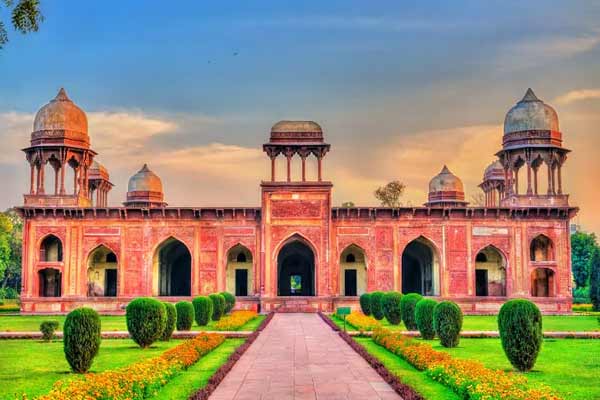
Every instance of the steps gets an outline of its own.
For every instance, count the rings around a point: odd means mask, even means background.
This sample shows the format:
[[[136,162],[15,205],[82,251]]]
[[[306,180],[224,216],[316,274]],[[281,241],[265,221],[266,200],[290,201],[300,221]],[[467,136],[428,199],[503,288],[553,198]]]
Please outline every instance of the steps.
[[[310,304],[309,300],[305,298],[301,298],[295,299],[286,299],[282,300],[281,304],[275,309],[275,312],[280,313],[315,313],[319,310],[317,308]]]

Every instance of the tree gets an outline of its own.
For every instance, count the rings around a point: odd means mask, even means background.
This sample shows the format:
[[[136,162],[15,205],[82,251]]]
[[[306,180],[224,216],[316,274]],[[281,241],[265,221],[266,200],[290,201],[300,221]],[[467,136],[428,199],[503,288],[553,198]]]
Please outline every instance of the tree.
[[[44,20],[44,18],[40,10],[40,0],[0,0],[0,8],[7,8],[10,14],[12,27],[19,32],[23,34],[38,31],[40,23]],[[8,41],[8,34],[5,23],[0,20],[0,50]]]
[[[582,288],[588,286],[588,282],[590,277],[590,262],[594,249],[598,247],[595,235],[582,232],[577,232],[571,235],[571,256],[573,277],[577,288]]]
[[[355,203],[351,201],[346,201],[348,202],[343,202],[341,206],[343,208],[351,208],[355,207]]]
[[[5,272],[10,264],[11,260],[11,241],[13,230],[13,225],[10,219],[4,213],[0,213],[0,280],[4,279]]]
[[[590,278],[590,297],[594,311],[600,311],[600,248],[596,247],[593,252],[590,263],[591,267]]]
[[[406,186],[402,182],[395,180],[387,184],[376,189],[374,193],[375,197],[379,200],[382,206],[387,207],[401,207],[402,203],[400,202],[400,198],[403,194]]]
[[[12,225],[12,230],[8,236],[8,240],[10,247],[10,255],[3,265],[1,260],[0,262],[5,268],[3,269],[4,273],[0,272],[0,289],[11,287],[16,290],[20,290],[21,271],[22,230],[23,223],[21,218],[14,209],[10,209],[3,213],[0,211],[0,220],[5,221],[0,223],[6,230],[6,218]],[[0,231],[4,231],[1,227]]]

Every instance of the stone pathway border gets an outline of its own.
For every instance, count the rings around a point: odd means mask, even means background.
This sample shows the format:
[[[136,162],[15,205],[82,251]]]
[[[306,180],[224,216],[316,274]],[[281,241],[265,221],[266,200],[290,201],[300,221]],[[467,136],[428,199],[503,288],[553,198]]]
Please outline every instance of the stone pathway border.
[[[174,331],[171,338],[178,339],[186,339],[193,338],[200,334],[213,333],[223,335],[228,338],[245,338],[249,337],[254,333],[251,331]],[[0,332],[0,340],[5,339],[42,339],[42,334],[38,331],[30,331],[28,332]],[[127,331],[106,331],[101,333],[101,337],[104,339],[126,339],[131,337]],[[63,339],[63,331],[57,331],[55,335],[57,339]]]
[[[587,332],[578,331],[571,332],[565,331],[547,331],[542,333],[544,338],[553,338],[562,339],[566,338],[581,339],[600,339],[600,331],[585,331]],[[499,338],[499,331],[461,331],[460,336],[462,338]],[[371,336],[373,332],[347,331],[350,336]],[[400,334],[411,337],[420,337],[420,333],[417,331],[398,331]]]

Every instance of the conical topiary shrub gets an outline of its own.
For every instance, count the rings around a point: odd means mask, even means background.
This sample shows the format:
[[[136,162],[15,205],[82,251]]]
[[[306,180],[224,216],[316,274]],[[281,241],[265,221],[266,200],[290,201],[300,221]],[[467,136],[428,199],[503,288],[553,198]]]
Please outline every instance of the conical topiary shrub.
[[[175,329],[176,325],[177,314],[175,305],[171,303],[167,302],[163,302],[164,307],[165,305],[166,317],[165,328],[162,335],[160,339],[163,341],[167,341],[171,339],[172,334]]]
[[[463,317],[462,311],[458,305],[451,301],[444,301],[437,304],[434,309],[434,328],[436,333],[440,339],[442,346],[450,348],[458,346],[460,338],[460,332],[462,327]]]
[[[415,308],[415,318],[417,326],[422,338],[428,340],[434,339],[435,335],[434,323],[433,320],[434,310],[437,304],[435,300],[425,298],[420,300],[417,304]]]
[[[415,318],[415,308],[417,303],[423,298],[420,294],[414,293],[408,293],[410,294],[403,295],[401,301],[401,305],[402,319],[405,325],[408,330],[416,330],[418,329]]]
[[[365,293],[360,296],[359,300],[362,313],[368,316],[371,315],[371,294],[369,293]]]
[[[383,300],[384,292],[379,291],[371,292],[371,312],[373,317],[377,320],[382,320],[384,317],[383,304]]]
[[[189,331],[192,327],[194,319],[194,308],[191,302],[187,301],[181,301],[176,304],[177,318],[176,323],[176,327],[178,331]]]
[[[401,305],[400,307],[402,297],[401,293],[397,292],[386,292],[383,297],[383,306],[385,318],[393,325],[398,325],[401,321]]]
[[[210,298],[206,296],[199,296],[194,298],[192,303],[194,308],[195,316],[196,323],[200,326],[206,326],[210,321],[212,317],[213,309],[213,304]]]
[[[498,326],[501,340],[504,351],[507,357],[513,366],[520,371],[528,371],[532,369],[535,363],[543,342],[542,321],[542,316],[538,307],[530,301],[523,299],[514,299],[507,302],[502,306],[498,315]]]
[[[220,294],[210,294],[209,297],[212,302],[213,307],[212,316],[212,320],[215,321],[219,321],[223,314],[225,307],[225,301],[224,297]]]
[[[71,368],[74,372],[81,373],[87,372],[90,368],[94,358],[97,354],[100,347],[101,339],[101,323],[100,318],[97,312],[90,308],[82,307],[74,310],[69,313],[66,318],[63,329],[64,339],[64,349],[65,357]]]
[[[165,306],[159,301],[155,299],[146,297],[140,297],[130,302],[126,308],[126,322],[129,333],[133,340],[142,348],[146,348],[160,338],[164,332],[167,318]]]

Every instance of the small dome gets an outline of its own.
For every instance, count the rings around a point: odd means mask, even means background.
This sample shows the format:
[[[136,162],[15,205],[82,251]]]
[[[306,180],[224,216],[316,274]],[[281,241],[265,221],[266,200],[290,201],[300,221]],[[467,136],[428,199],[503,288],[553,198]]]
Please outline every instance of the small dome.
[[[278,122],[272,127],[271,132],[292,132],[296,133],[299,132],[303,132],[322,133],[322,129],[320,125],[313,121],[295,121],[283,120]]]
[[[531,88],[529,88],[522,100],[518,102],[515,106],[510,109],[506,115],[504,125],[504,135],[516,132],[529,131],[548,131],[559,132],[559,123],[556,111],[550,106],[546,104],[541,100],[537,98]]]
[[[429,184],[429,193],[438,192],[464,192],[463,184],[461,180],[455,175],[444,165],[444,166],[440,173],[433,178],[431,180]]]
[[[276,144],[322,144],[324,140],[321,126],[315,122],[311,121],[290,121],[284,120],[276,123],[271,129],[271,133],[270,142]]]
[[[153,172],[148,168],[147,164],[144,164],[142,168],[134,175],[129,179],[128,188],[128,192],[158,192],[162,193],[163,189],[161,179]]]
[[[499,160],[496,160],[486,167],[484,174],[484,181],[487,180],[493,180],[504,179],[504,169],[502,165]]]
[[[108,181],[109,179],[109,174],[107,169],[101,164],[94,160],[89,170],[89,178],[90,180],[97,179],[103,179]]]
[[[56,97],[38,111],[34,119],[33,132],[31,138],[32,145],[47,144],[61,144],[67,142],[66,144],[83,147],[89,147],[88,124],[85,112],[72,102],[68,97],[65,90],[61,88]]]

